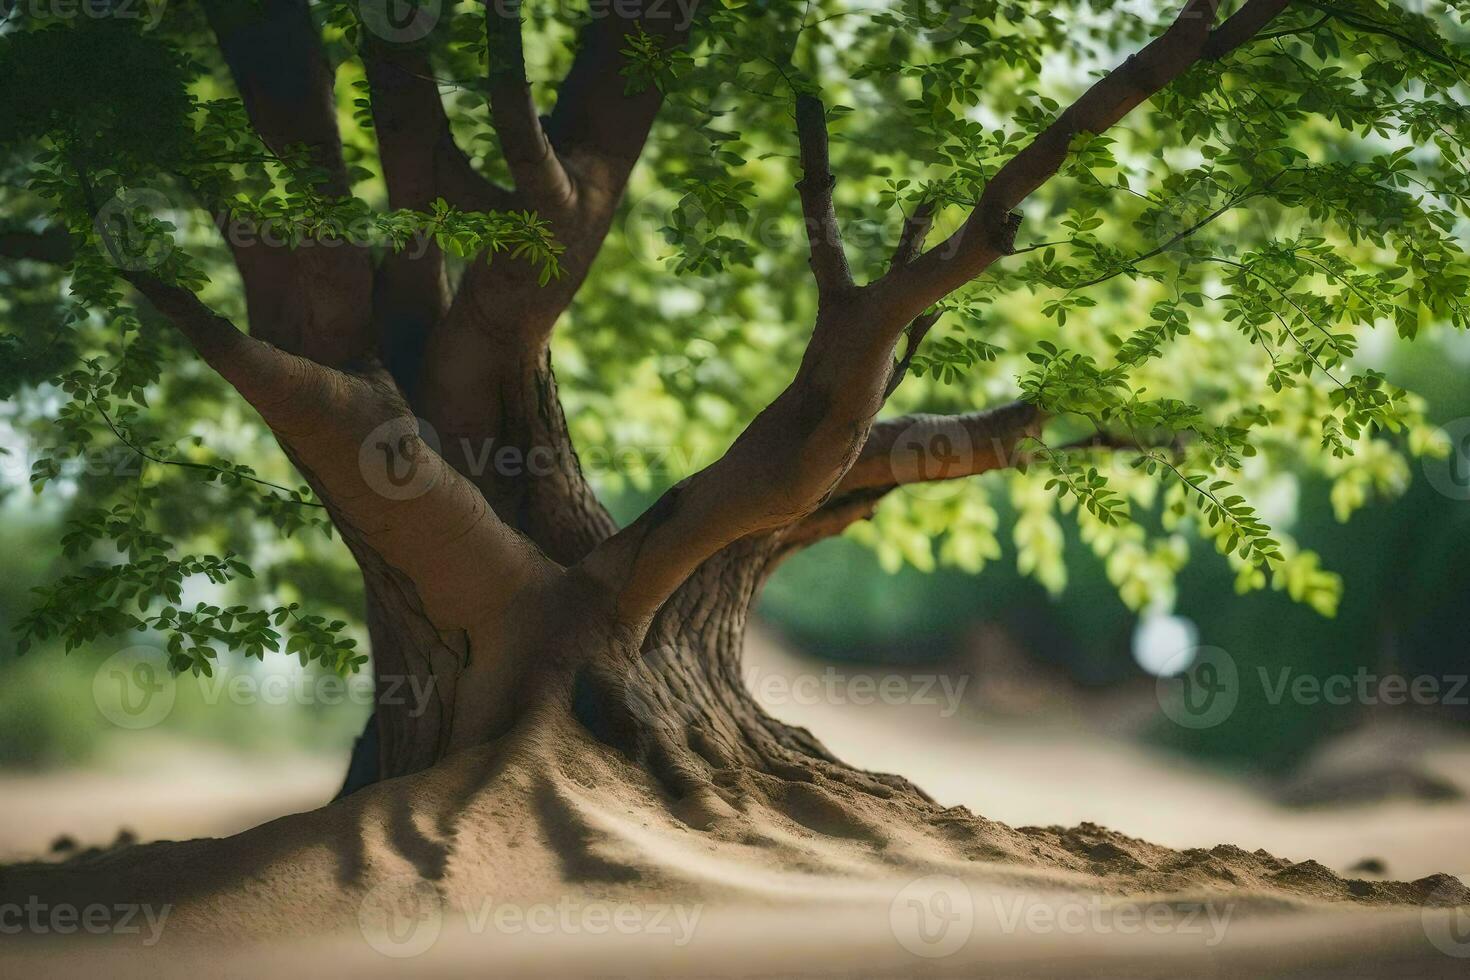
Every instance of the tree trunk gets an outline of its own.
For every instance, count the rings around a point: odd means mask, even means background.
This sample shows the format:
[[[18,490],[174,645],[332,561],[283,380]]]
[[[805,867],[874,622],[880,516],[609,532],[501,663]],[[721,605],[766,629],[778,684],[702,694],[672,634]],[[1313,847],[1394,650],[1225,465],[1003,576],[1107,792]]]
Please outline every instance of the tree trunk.
[[[742,682],[741,658],[749,613],[770,573],[789,549],[830,534],[870,511],[889,486],[869,494],[872,473],[861,473],[858,506],[843,496],[819,533],[795,524],[742,537],[702,563],[643,626],[623,627],[596,588],[578,582],[579,576],[517,607],[522,621],[502,636],[484,637],[433,625],[413,584],[347,530],[343,534],[362,568],[377,694],[375,710],[355,748],[340,795],[348,795],[375,781],[420,772],[456,749],[501,735],[532,717],[571,724],[646,770],[685,818],[702,825],[736,810],[739,793],[755,791],[734,773],[743,769],[811,784],[815,773],[881,798],[928,801],[923,793],[901,778],[863,773],[835,759],[810,733],[770,718]],[[616,533],[616,526],[583,474],[566,425],[545,341],[551,325],[543,313],[532,326],[493,322],[494,336],[530,339],[531,353],[503,350],[468,362],[440,356],[414,408],[436,438],[438,451],[483,494],[497,515],[563,568],[575,566]],[[487,690],[484,679],[466,678],[471,648],[516,645],[522,652],[498,651],[498,661],[527,664],[502,691]],[[491,727],[455,731],[457,699],[479,702],[500,697]],[[1035,413],[1025,408],[1002,412],[1007,447],[1033,429]],[[459,411],[460,393],[473,388],[478,415]],[[483,390],[496,391],[495,409],[486,423]],[[477,295],[472,286],[459,300],[463,308]],[[472,592],[477,583],[466,580],[450,586]]]
[[[884,798],[928,799],[920,790],[898,777],[865,773],[836,760],[808,731],[774,720],[758,705],[744,683],[741,662],[749,611],[780,554],[780,535],[766,535],[736,543],[705,563],[660,610],[636,654],[622,645],[614,630],[592,626],[593,645],[575,644],[570,653],[546,655],[547,664],[562,664],[527,684],[550,704],[523,701],[507,723],[513,725],[524,715],[563,714],[594,738],[646,769],[670,798],[700,821],[731,812],[730,789],[717,786],[736,767],[810,782],[815,772]],[[354,750],[342,796],[378,780],[422,771],[449,751],[455,684],[465,659],[466,637],[432,628],[402,577],[369,562],[364,572],[378,695],[374,713]],[[556,620],[573,623],[580,611],[571,603]],[[700,818],[693,813],[702,806],[710,810]]]

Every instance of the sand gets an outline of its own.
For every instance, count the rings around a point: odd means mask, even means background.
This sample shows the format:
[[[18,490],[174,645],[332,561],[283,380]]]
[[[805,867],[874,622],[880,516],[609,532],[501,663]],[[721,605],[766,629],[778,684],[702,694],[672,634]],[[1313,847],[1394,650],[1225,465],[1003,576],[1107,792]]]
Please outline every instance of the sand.
[[[472,969],[510,976],[975,976],[1464,976],[1470,963],[1470,891],[1443,871],[1464,868],[1466,822],[1453,834],[1431,838],[1464,817],[1463,803],[1395,803],[1328,811],[1284,811],[1247,787],[1174,766],[1138,749],[1067,735],[1065,728],[976,729],[973,717],[922,718],[904,709],[772,705],[808,725],[838,753],[867,765],[904,770],[945,804],[964,803],[1017,827],[941,810],[921,829],[885,827],[880,814],[823,785],[761,784],[773,804],[700,829],[692,826],[644,786],[619,756],[570,732],[546,732],[456,757],[434,771],[366,791],[345,804],[293,815],[228,838],[120,849],[57,867],[0,870],[0,928],[4,902],[38,901],[38,915],[69,904],[118,906],[149,905],[130,933],[84,942],[50,935],[0,939],[8,975],[302,975],[323,973],[460,975]],[[1404,884],[1342,873],[1371,852]],[[169,833],[168,823],[135,806],[130,818],[145,839]],[[26,834],[0,826],[0,850],[26,850]],[[1156,841],[1070,818],[1080,814],[1099,816]],[[200,827],[210,807],[170,804]],[[299,797],[311,780],[299,775],[281,780]],[[908,766],[893,765],[884,752],[908,752]],[[26,823],[39,825],[45,807],[33,803]]]

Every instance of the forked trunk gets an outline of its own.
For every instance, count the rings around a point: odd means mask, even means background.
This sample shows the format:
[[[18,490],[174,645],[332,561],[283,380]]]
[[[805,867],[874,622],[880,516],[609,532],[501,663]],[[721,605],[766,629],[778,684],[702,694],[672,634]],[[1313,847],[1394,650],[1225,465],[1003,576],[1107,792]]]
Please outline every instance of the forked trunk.
[[[636,652],[622,642],[614,628],[596,622],[589,610],[570,603],[555,619],[576,649],[543,650],[540,670],[521,680],[513,708],[489,735],[500,735],[528,718],[558,714],[641,768],[697,823],[734,810],[719,787],[720,774],[742,767],[810,782],[818,772],[887,799],[897,793],[919,801],[928,797],[901,778],[862,772],[840,762],[809,732],[767,715],[744,685],[741,661],[749,612],[780,551],[780,537],[766,534],[734,544],[704,564],[661,609]],[[410,585],[384,567],[367,571],[368,619],[377,671],[378,704],[354,751],[342,796],[377,781],[421,771],[454,750],[453,707],[467,654],[468,637],[434,629],[424,617]],[[581,638],[602,637],[589,648]]]

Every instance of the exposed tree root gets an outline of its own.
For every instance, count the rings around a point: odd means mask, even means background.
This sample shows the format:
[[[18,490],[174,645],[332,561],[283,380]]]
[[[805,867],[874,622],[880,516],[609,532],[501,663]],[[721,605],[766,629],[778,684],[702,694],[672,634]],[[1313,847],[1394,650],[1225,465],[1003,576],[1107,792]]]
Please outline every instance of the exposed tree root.
[[[937,872],[1046,892],[1083,890],[1104,895],[1147,895],[1152,902],[1235,897],[1292,906],[1331,902],[1377,905],[1470,905],[1470,891],[1447,875],[1409,883],[1348,880],[1309,860],[1298,864],[1231,846],[1175,851],[1086,824],[1073,828],[1010,828],[958,808],[945,808],[854,772],[841,779],[834,769],[711,763],[711,757],[651,735],[641,765],[565,714],[522,726],[491,745],[455,754],[428,771],[378,784],[312,812],[289,816],[231,838],[133,845],[53,863],[18,864],[0,870],[0,901],[167,903],[173,907],[171,941],[297,935],[353,928],[365,895],[394,881],[419,881],[449,901],[508,900],[574,892],[603,897],[657,894],[661,901],[766,900],[799,893],[816,881],[908,879]]]

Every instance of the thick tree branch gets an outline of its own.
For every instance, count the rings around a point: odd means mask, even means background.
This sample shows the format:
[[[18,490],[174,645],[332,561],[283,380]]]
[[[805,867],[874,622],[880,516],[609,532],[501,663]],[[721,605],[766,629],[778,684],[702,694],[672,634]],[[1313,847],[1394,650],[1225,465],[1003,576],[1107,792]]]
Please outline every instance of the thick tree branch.
[[[526,72],[522,39],[521,0],[490,0],[486,4],[486,21],[490,63],[489,90],[492,124],[499,138],[502,152],[518,190],[536,207],[555,209],[567,205],[573,194],[573,185],[542,127]]]
[[[816,96],[799,93],[795,101],[795,116],[800,149],[800,160],[803,176],[797,183],[810,250],[810,264],[820,292],[824,294],[849,289],[853,285],[834,208],[832,191],[835,180],[830,168],[827,126],[823,102]]]
[[[1237,11],[1213,29],[1207,38],[1200,59],[1210,61],[1222,59],[1239,47],[1256,37],[1265,26],[1290,5],[1290,0],[1247,0]]]
[[[251,4],[208,0],[205,10],[253,126],[263,141],[278,156],[294,145],[305,145],[323,178],[319,190],[327,196],[344,196],[351,192],[337,126],[333,75],[305,0],[263,0]],[[372,269],[366,248],[311,242],[296,250],[265,242],[259,230],[222,223],[222,231],[242,276],[253,333],[282,348],[334,367],[362,359],[373,352],[377,344],[371,316]]]
[[[615,615],[634,629],[647,622],[663,602],[703,561],[736,539],[781,527],[804,517],[830,496],[863,447],[891,373],[893,346],[906,323],[893,320],[890,311],[874,308],[859,291],[831,298],[821,307],[806,353],[791,385],[757,416],[718,461],[672,488],[638,519],[594,550],[580,567],[609,594]]]
[[[903,416],[875,423],[860,455],[837,488],[838,495],[862,489],[889,488],[912,483],[966,477],[1013,465],[1019,460],[1017,447],[1025,438],[1039,436],[1043,418],[1035,407],[1025,402],[1018,401],[998,407],[956,416],[921,414]]]
[[[884,281],[917,313],[977,276],[1012,248],[1017,220],[1012,213],[1029,195],[1057,173],[1067,158],[1073,139],[1082,134],[1101,134],[1200,60],[1222,58],[1246,41],[1287,6],[1289,0],[1250,0],[1216,29],[1211,28],[1220,0],[1190,0],[1168,30],[1093,85],[988,182],[974,211],[950,238],[906,266],[895,269]]]
[[[370,37],[365,40],[362,53],[370,94],[375,133],[391,207],[424,210],[438,197],[463,210],[501,210],[512,206],[512,196],[478,173],[454,138],[426,48],[389,43]]]
[[[911,415],[877,423],[861,455],[831,498],[818,509],[776,534],[776,559],[842,532],[852,524],[872,517],[879,503],[893,490],[914,484],[966,478],[1030,463],[1032,455],[1019,447],[1027,438],[1040,438],[1044,416],[1028,403],[1018,402],[959,416]],[[1057,448],[1061,451],[1107,450],[1140,453],[1149,450],[1131,437],[1101,431]]]
[[[64,264],[70,261],[72,252],[69,236],[65,228],[54,226],[38,231],[24,228],[0,230],[0,258],[18,260],[28,260],[51,264]]]
[[[252,335],[285,349],[333,367],[359,361],[374,354],[376,343],[371,307],[373,272],[367,250],[338,242],[326,246],[312,240],[296,251],[272,240],[269,233],[246,222],[235,222],[217,214],[218,225],[241,276]]]
[[[611,192],[619,193],[641,152],[664,97],[658,85],[648,84],[627,92],[622,72],[629,59],[621,52],[629,46],[629,37],[645,31],[666,51],[684,47],[699,7],[698,0],[685,7],[656,0],[629,0],[608,6],[583,29],[575,62],[561,85],[548,130],[551,141],[573,168]]]
[[[905,219],[898,242],[890,261],[890,271],[906,266],[921,254],[927,236],[932,227],[936,209],[936,203],[932,199],[919,202],[912,214]],[[893,394],[906,377],[916,354],[925,337],[942,316],[942,310],[932,309],[919,314],[905,328],[906,343],[902,357],[896,362],[884,393],[885,401]]]
[[[853,523],[870,518],[883,497],[899,487],[910,484],[964,478],[1015,466],[1027,458],[1018,448],[1025,439],[1039,437],[1043,418],[1034,406],[1020,401],[990,409],[954,416],[917,414],[886,420],[875,425],[859,457],[827,502],[780,534],[780,554],[785,554],[840,533]]]
[[[430,336],[424,359],[421,405],[424,414],[444,438],[447,458],[478,485],[504,520],[527,533],[560,562],[574,564],[615,527],[583,476],[567,436],[547,347],[554,325],[577,293],[599,251],[663,97],[655,84],[630,93],[623,71],[629,60],[622,52],[642,30],[667,51],[686,43],[692,8],[633,0],[599,9],[581,33],[574,65],[560,86],[554,114],[543,128],[526,88],[523,57],[514,46],[508,56],[497,56],[491,36],[492,81],[499,107],[492,106],[507,158],[526,204],[545,213],[565,251],[560,258],[564,275],[543,286],[525,266],[513,260],[470,266],[444,320]],[[486,29],[519,39],[519,21],[505,16],[504,0],[493,0]],[[538,464],[535,475],[516,464],[507,472],[485,460],[498,454]]]
[[[774,535],[778,538],[773,563],[780,561],[797,551],[841,534],[852,525],[872,518],[881,502],[896,486],[858,490],[835,496],[810,514]]]
[[[924,313],[914,319],[905,329],[906,345],[902,356],[895,364],[890,378],[885,388],[884,395],[885,401],[890,397],[906,377],[915,355],[927,334],[942,316],[942,310],[936,309]]]
[[[271,151],[281,155],[290,145],[303,144],[310,148],[314,163],[326,176],[323,192],[336,196],[346,195],[349,188],[337,124],[332,68],[327,61],[305,0],[261,0],[257,3],[239,3],[232,0],[206,0],[206,13],[254,127]]]
[[[617,528],[585,478],[568,432],[548,352],[527,355],[516,343],[497,343],[493,337],[447,334],[442,329],[433,336],[428,360],[435,368],[424,387],[421,412],[437,430],[445,459],[474,483],[504,521],[533,539],[553,560],[565,565],[575,564]]]
[[[554,567],[527,541],[498,520],[477,490],[459,475],[419,436],[417,421],[382,371],[355,375],[329,368],[250,337],[203,304],[192,292],[145,273],[127,273],[127,279],[258,412],[325,503],[341,530],[413,581],[427,602],[426,611],[439,628],[462,628],[492,622],[505,613],[521,587],[552,573]],[[489,595],[462,588],[490,563],[505,584]]]
[[[427,211],[438,197],[464,210],[505,209],[512,204],[512,195],[479,175],[454,139],[426,47],[389,43],[367,36],[362,49],[379,152],[390,207]],[[443,252],[436,243],[426,241],[385,255],[374,274],[373,315],[384,359],[402,388],[412,396],[416,388],[423,349],[428,333],[448,311],[450,299]]]
[[[900,234],[900,238],[891,260],[890,269],[897,269],[907,265],[921,254],[927,236],[932,227],[937,204],[932,200],[926,200],[919,203],[912,214],[906,218]]]

